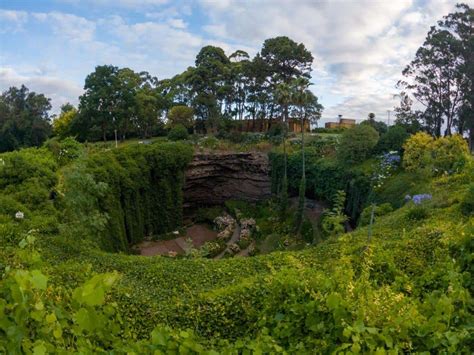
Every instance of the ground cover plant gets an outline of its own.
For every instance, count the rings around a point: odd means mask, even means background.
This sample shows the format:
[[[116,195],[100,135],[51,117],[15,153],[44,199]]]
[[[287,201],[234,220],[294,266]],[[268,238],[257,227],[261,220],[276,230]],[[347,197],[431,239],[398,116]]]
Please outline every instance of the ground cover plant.
[[[310,89],[314,58],[309,49],[285,36],[268,38],[253,58],[241,49],[228,56],[223,49],[209,44],[198,51],[194,65],[172,78],[159,80],[148,73],[102,64],[86,77],[78,107],[65,103],[51,125],[51,100],[22,86],[9,88],[0,95],[0,349],[0,354],[322,354],[466,354],[474,349],[473,257],[474,253],[474,133],[472,91],[472,8],[463,3],[432,28],[398,83],[400,104],[394,125],[377,120],[372,112],[358,125],[348,118],[314,130],[323,108]],[[221,203],[185,201],[187,167],[220,173],[196,175],[200,186],[212,185],[207,191],[216,192],[228,178],[236,180],[224,187],[235,197],[245,180],[267,189],[264,199],[235,200],[225,197]],[[223,155],[253,156],[258,155],[256,181],[244,161],[223,163]],[[164,252],[137,255],[145,243],[162,243]],[[211,154],[219,169],[198,162]],[[187,236],[192,227],[202,232],[197,239]],[[187,24],[174,19],[176,32]],[[412,97],[422,104],[412,110]],[[185,213],[184,205],[200,207]],[[223,151],[251,153],[225,155]],[[13,20],[15,11],[3,13]]]
[[[101,155],[93,152],[84,155],[76,154],[62,167],[56,148],[27,149],[2,155],[0,174],[2,193],[0,262],[2,266],[1,295],[0,350],[10,353],[30,352],[42,353],[67,351],[131,353],[174,352],[180,353],[261,352],[275,353],[380,352],[464,352],[472,346],[472,239],[474,228],[471,210],[473,169],[472,159],[467,156],[463,166],[447,174],[431,176],[400,204],[378,204],[393,197],[396,189],[389,187],[406,174],[402,163],[376,192],[376,217],[370,227],[370,212],[363,211],[359,228],[351,233],[329,234],[312,247],[297,251],[283,251],[253,257],[212,260],[200,257],[176,258],[128,255],[111,251],[127,251],[127,244],[150,228],[174,229],[178,203],[166,196],[168,178],[177,181],[192,150],[187,143],[157,143],[147,145],[134,144]],[[290,235],[292,224],[280,220],[276,208],[229,202],[226,209],[242,217],[253,216],[262,229],[257,233],[266,233],[277,225],[287,226]],[[131,205],[155,192],[146,189],[151,174],[159,180],[149,188],[160,191],[155,207],[160,221],[149,220],[146,210],[134,209],[130,216],[124,217]],[[202,211],[201,218],[209,220],[222,211]],[[146,174],[137,172],[136,163],[146,167]],[[76,184],[75,190],[67,191],[68,184]],[[81,179],[73,177],[80,166]],[[114,215],[110,206],[115,206],[120,212]],[[104,198],[107,193],[120,196]],[[12,173],[20,168],[24,174]],[[410,154],[409,140],[405,149]]]

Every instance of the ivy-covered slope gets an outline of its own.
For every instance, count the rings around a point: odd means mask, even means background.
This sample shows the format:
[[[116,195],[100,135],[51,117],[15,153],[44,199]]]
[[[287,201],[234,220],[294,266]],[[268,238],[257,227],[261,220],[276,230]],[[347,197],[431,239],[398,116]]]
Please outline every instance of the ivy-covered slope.
[[[59,193],[65,197],[58,202],[66,212],[67,226],[75,226],[66,232],[76,239],[78,234],[86,238],[92,237],[103,249],[111,251],[127,251],[129,246],[142,240],[145,236],[165,233],[179,227],[182,222],[184,171],[192,156],[192,147],[181,144],[135,145],[109,151],[92,154],[85,159],[64,169],[62,183],[59,187]]]
[[[2,196],[11,206],[2,210],[0,262],[2,266],[0,285],[0,350],[9,353],[33,352],[136,353],[217,353],[261,352],[268,353],[320,353],[343,352],[361,353],[438,352],[463,353],[472,349],[472,292],[474,220],[465,208],[474,174],[471,166],[457,173],[428,180],[426,190],[433,198],[419,206],[411,203],[375,219],[371,241],[366,226],[298,252],[280,252],[262,256],[219,260],[195,259],[150,258],[112,253],[89,241],[108,235],[101,233],[108,222],[98,207],[111,208],[119,204],[101,199],[104,179],[131,202],[135,196],[133,186],[141,186],[140,174],[132,169],[147,161],[136,156],[137,165],[122,156],[121,152],[107,153],[109,159],[94,156],[77,172],[72,166],[58,170],[53,156],[46,150],[35,150],[32,154],[44,157],[49,164],[36,164],[26,156],[23,164],[34,166],[26,176],[14,181],[8,170],[0,170]],[[138,154],[155,149],[169,166],[182,167],[171,159],[179,148],[186,157],[187,148],[173,145],[131,149]],[[83,191],[77,196],[68,196],[67,187],[75,180],[67,174],[86,172],[87,183],[72,191]],[[30,190],[30,178],[40,182],[38,191],[30,195],[21,194]],[[5,166],[11,169],[11,157],[20,165],[20,151],[5,158]],[[48,192],[56,190],[60,197],[56,208]],[[18,207],[25,210],[24,218],[11,219]],[[37,208],[32,196],[42,196],[46,199]],[[133,232],[117,228],[122,239]],[[110,174],[117,170],[120,177],[115,180]]]

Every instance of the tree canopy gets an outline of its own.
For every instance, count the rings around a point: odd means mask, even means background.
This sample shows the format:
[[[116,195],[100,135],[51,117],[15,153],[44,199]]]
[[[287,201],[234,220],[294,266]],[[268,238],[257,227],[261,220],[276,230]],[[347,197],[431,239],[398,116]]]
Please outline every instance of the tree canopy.
[[[15,87],[11,87],[0,95],[0,152],[15,150],[22,147],[39,146],[47,139],[51,132],[51,128],[49,112],[51,108],[50,99],[41,94],[36,93],[31,91],[23,85],[19,88]]]
[[[471,138],[473,137],[474,117],[472,113],[473,104],[474,54],[474,38],[473,34],[474,22],[474,10],[465,4],[457,4],[457,11],[444,17],[436,26],[432,26],[423,44],[416,53],[415,57],[403,71],[405,79],[400,81],[399,85],[410,92],[423,109],[417,112],[415,117],[421,121],[425,130],[434,136],[449,135],[455,130],[462,134],[469,129]],[[399,113],[402,120],[406,120],[408,116],[407,108],[408,100],[404,98]],[[412,115],[409,120],[414,120]]]

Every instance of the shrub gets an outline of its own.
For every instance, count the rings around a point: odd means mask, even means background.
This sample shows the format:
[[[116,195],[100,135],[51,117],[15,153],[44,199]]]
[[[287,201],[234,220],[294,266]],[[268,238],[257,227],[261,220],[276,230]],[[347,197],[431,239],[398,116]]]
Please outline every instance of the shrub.
[[[428,208],[424,205],[413,205],[407,210],[405,215],[408,220],[419,221],[424,219],[428,217],[429,213],[429,212]]]
[[[467,191],[462,199],[460,207],[463,214],[467,216],[471,216],[474,215],[474,183],[470,184]]]
[[[192,128],[194,123],[194,112],[193,108],[187,106],[181,105],[173,106],[169,111],[167,116],[168,122],[168,126],[172,128],[181,125],[188,129]]]
[[[304,241],[308,243],[312,243],[314,240],[314,231],[313,226],[311,222],[308,218],[304,218],[303,221],[301,228],[301,236]]]
[[[277,145],[281,144],[283,141],[284,134],[286,129],[284,123],[280,122],[275,122],[277,123],[272,124],[270,128],[267,132],[266,134],[270,142]]]
[[[404,151],[403,164],[407,171],[415,171],[424,169],[430,166],[432,159],[431,152],[432,154],[433,137],[424,132],[419,132],[412,136],[407,140],[403,146]]]
[[[223,241],[208,241],[200,248],[201,254],[202,255],[209,258],[213,258],[220,254],[221,252],[225,250],[227,244]]]
[[[352,164],[361,162],[369,157],[379,138],[379,134],[374,128],[369,125],[359,125],[347,130],[341,135],[340,143],[337,152],[338,159],[346,164]]]
[[[344,191],[338,191],[333,199],[333,205],[331,209],[325,212],[322,218],[321,222],[321,226],[324,233],[328,236],[336,236],[340,234],[344,233],[345,229],[344,223],[349,219],[344,213],[344,206],[346,195]]]
[[[59,140],[56,138],[51,139],[46,142],[45,145],[54,155],[59,165],[63,166],[78,158],[82,156],[84,152],[84,148],[82,144],[77,141],[72,137],[68,137],[62,140]]]
[[[196,212],[194,219],[196,222],[201,223],[207,223],[212,224],[214,220],[218,217],[222,215],[223,211],[222,207],[216,206],[212,207],[206,208],[199,208]]]
[[[425,170],[430,174],[436,175],[445,174],[451,174],[460,171],[464,166],[468,160],[469,151],[467,144],[461,136],[457,135],[443,137],[435,139],[424,132],[420,132],[409,138],[404,145],[404,156],[403,163],[407,171],[416,171]]]
[[[375,205],[374,214],[374,221],[376,216],[377,217],[383,216],[387,214],[392,211],[393,211],[393,207],[388,203],[383,203],[383,204],[376,206]],[[359,226],[364,226],[369,224],[372,211],[372,206],[367,206],[362,212],[360,216],[359,222]]]
[[[374,148],[376,152],[381,153],[392,151],[398,151],[398,152],[402,151],[403,145],[407,139],[408,139],[409,135],[404,127],[396,125],[389,128],[387,132],[381,135],[380,139],[375,148]]]
[[[188,139],[189,135],[187,130],[183,125],[179,124],[178,124],[171,129],[168,134],[168,139],[172,141],[184,140]]]
[[[433,169],[435,174],[441,174],[446,173],[450,174],[461,171],[468,159],[469,150],[466,142],[460,135],[456,134],[451,136],[443,137],[434,140],[432,149],[433,151],[432,155],[433,159]]]
[[[204,148],[213,149],[217,149],[217,148],[219,145],[219,140],[215,137],[211,135],[212,136],[206,136],[199,140],[198,145],[199,146]]]

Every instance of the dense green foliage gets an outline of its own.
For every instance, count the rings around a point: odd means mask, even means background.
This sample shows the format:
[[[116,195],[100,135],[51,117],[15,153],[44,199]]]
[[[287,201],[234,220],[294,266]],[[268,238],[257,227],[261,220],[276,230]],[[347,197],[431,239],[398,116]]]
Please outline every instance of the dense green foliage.
[[[370,156],[379,139],[379,133],[370,125],[362,125],[362,124],[342,132],[340,144],[338,148],[338,158],[347,164],[360,163]]]
[[[30,92],[23,84],[21,88],[11,87],[0,95],[0,152],[9,151],[23,147],[39,146],[47,139],[51,132],[50,118],[48,112],[51,108],[50,99],[46,98],[43,94],[38,94],[34,92]]]
[[[128,245],[141,241],[145,236],[165,233],[181,225],[182,215],[182,188],[184,181],[184,170],[191,158],[192,151],[190,147],[173,144],[151,144],[130,146],[109,152],[90,155],[86,161],[73,167],[65,173],[61,192],[65,195],[64,204],[73,204],[97,199],[96,207],[88,206],[84,213],[104,216],[107,222],[102,228],[97,229],[101,232],[95,237],[101,245],[110,250],[127,250]],[[84,184],[87,178],[100,184],[106,184],[105,191],[90,191],[94,184]],[[75,214],[77,208],[67,209]],[[75,216],[70,216],[74,222]]]
[[[444,128],[444,135],[450,135],[455,129],[460,135],[469,130],[470,138],[474,137],[473,92],[474,43],[473,39],[474,10],[466,4],[457,4],[455,12],[448,14],[437,25],[431,27],[422,46],[418,49],[414,58],[403,71],[403,75],[408,79],[398,82],[401,86],[411,91],[416,100],[422,104],[423,110],[415,113],[415,118],[422,122],[425,130],[436,137],[440,137]],[[404,120],[410,117],[409,110],[404,109],[401,113],[400,119]],[[405,100],[404,107],[409,102]]]
[[[169,111],[167,117],[169,127],[173,127],[177,125],[182,125],[187,128],[190,129],[194,126],[194,113],[193,108],[181,105],[177,105],[172,107]]]
[[[464,140],[461,136],[457,135],[443,137],[436,139],[425,133],[418,133],[409,138],[404,145],[404,165],[406,169],[410,171],[423,170],[426,174],[433,175],[447,174],[462,169],[469,159],[469,154],[468,149]]]
[[[405,105],[397,111],[398,125],[389,128],[375,121],[373,113],[365,123],[338,133],[288,138],[285,121],[275,126],[268,136],[278,146],[273,148],[263,135],[231,133],[232,118],[289,118],[290,111],[303,121],[321,113],[314,96],[306,107],[302,96],[291,98],[291,86],[298,82],[306,92],[313,56],[305,47],[284,36],[266,40],[261,51],[252,60],[241,50],[228,57],[220,47],[206,46],[197,54],[195,66],[171,79],[159,82],[145,73],[103,65],[88,76],[78,111],[66,104],[55,126],[56,137],[41,146],[0,154],[0,353],[218,354],[411,353],[470,353],[473,347],[474,162],[461,135],[435,138],[424,133],[407,136],[420,128],[406,95],[401,98]],[[239,247],[256,246],[249,256],[209,260],[227,248],[222,240],[207,242],[201,250],[176,257],[133,255],[130,246],[146,238],[170,232],[182,226],[184,170],[192,157],[194,143],[197,149],[261,148],[270,152],[272,189],[277,198],[256,204],[226,200],[225,209],[237,219],[253,219],[251,238],[238,240]],[[470,79],[472,58],[466,56],[472,46],[467,25],[472,24],[472,9],[460,4],[458,13],[450,14],[433,30],[404,74],[414,77],[416,98],[423,100],[440,84],[441,101],[432,100],[421,117],[428,131],[438,136],[445,118],[448,132],[455,124],[460,133],[467,129],[472,112]],[[0,149],[9,150],[24,146],[39,146],[48,137],[48,100],[23,88],[7,90],[0,98]],[[197,126],[229,140],[194,135],[186,142],[151,141],[127,143],[113,150],[111,144],[82,144],[67,135],[75,134],[79,140],[110,138],[116,131],[121,140],[130,135],[148,136],[162,127],[161,115],[175,105],[191,107],[199,120]],[[318,223],[308,219],[305,196],[332,202]],[[210,223],[225,207],[200,209],[195,219]],[[171,110],[169,140],[185,139],[187,128],[174,123]],[[452,93],[462,88],[464,92],[454,104]],[[348,220],[356,229],[348,233]]]
[[[3,247],[0,251],[1,276],[0,281],[0,350],[8,353],[58,351],[151,353],[155,351],[199,353],[221,352],[322,353],[343,351],[362,352],[466,352],[472,346],[469,326],[472,322],[472,250],[473,220],[465,211],[471,200],[472,162],[449,174],[422,182],[423,192],[433,196],[419,207],[413,202],[393,206],[395,210],[381,206],[372,227],[372,241],[367,245],[367,230],[364,226],[351,233],[329,238],[313,247],[293,252],[280,252],[248,258],[213,260],[198,257],[179,259],[160,257],[147,258],[108,252],[104,247],[117,250],[147,234],[170,229],[180,215],[178,190],[173,190],[191,154],[188,145],[155,143],[150,145],[135,145],[73,158],[61,169],[53,152],[46,149],[30,149],[1,155],[0,184],[2,203],[0,236]],[[256,218],[259,228],[255,237],[285,225],[265,210],[233,202],[229,209]],[[408,189],[392,188],[406,172],[394,172],[376,192],[378,200],[403,197]],[[338,163],[329,150],[322,164]],[[326,150],[317,144],[309,144],[306,152]],[[207,210],[202,217],[210,220],[219,211]],[[288,163],[302,157],[297,148]],[[333,205],[341,212],[342,197]],[[24,213],[23,219],[14,217],[19,210]],[[293,226],[290,222],[286,228],[290,234]],[[152,206],[152,211],[145,209],[142,205]],[[309,155],[308,163],[316,157]]]
[[[354,222],[357,219],[370,192],[372,183],[371,176],[373,168],[369,167],[349,164],[344,164],[334,157],[334,151],[339,144],[333,144],[333,140],[329,139],[330,140],[320,145],[309,143],[309,145],[305,150],[306,164],[305,168],[306,176],[306,196],[331,202],[339,190],[345,191],[347,196],[345,207],[347,213]],[[298,195],[300,185],[302,164],[301,153],[294,151],[289,154],[288,161],[288,181],[289,193],[292,195]],[[275,194],[279,190],[283,180],[283,157],[281,152],[271,152],[270,157],[272,170],[271,171],[272,190]]]
[[[172,141],[184,140],[188,139],[189,134],[188,133],[188,129],[187,131],[186,127],[181,124],[177,124],[172,128],[171,129],[168,134],[168,139]]]
[[[400,125],[395,125],[388,128],[387,132],[380,136],[380,139],[375,147],[375,151],[379,153],[394,151],[402,151],[402,147],[409,135],[405,128]]]

